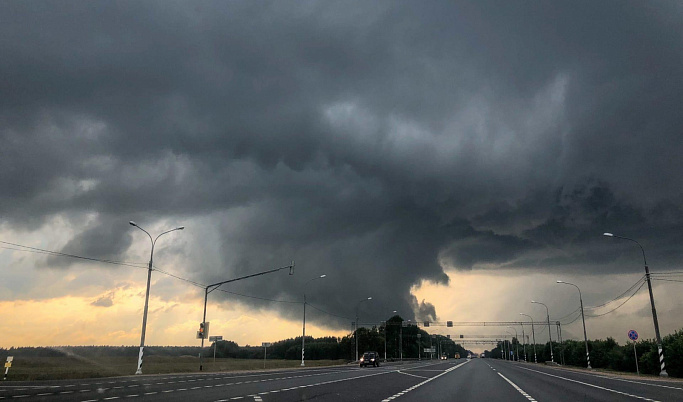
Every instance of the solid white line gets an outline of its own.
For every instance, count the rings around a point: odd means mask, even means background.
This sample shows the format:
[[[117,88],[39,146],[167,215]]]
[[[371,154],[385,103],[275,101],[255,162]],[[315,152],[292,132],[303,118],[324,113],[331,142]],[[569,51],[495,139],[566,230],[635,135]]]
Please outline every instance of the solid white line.
[[[498,375],[499,375],[511,385],[519,392],[529,400],[529,401],[536,402],[536,400],[529,395],[518,386],[503,375],[499,372],[498,371]]]
[[[628,393],[607,388],[592,384],[555,375],[547,373],[540,371],[528,369],[529,368],[519,367],[523,369],[534,372],[553,377],[576,383],[603,390],[631,397],[648,401],[659,402],[659,401]]]
[[[665,385],[657,384],[631,380],[615,377],[605,375],[601,375],[592,373],[587,373],[579,371],[573,371],[571,372],[597,378],[614,380],[615,381],[619,381],[631,383],[656,387],[664,388],[668,389],[683,390],[683,388]]]
[[[411,387],[392,396],[381,401],[383,402],[388,402],[413,390],[450,372],[468,363],[470,361],[466,361],[450,368],[437,375],[426,380]]]
[[[399,370],[398,373],[402,374],[419,378],[426,379],[430,377],[426,377],[412,374],[404,372],[403,372]]]

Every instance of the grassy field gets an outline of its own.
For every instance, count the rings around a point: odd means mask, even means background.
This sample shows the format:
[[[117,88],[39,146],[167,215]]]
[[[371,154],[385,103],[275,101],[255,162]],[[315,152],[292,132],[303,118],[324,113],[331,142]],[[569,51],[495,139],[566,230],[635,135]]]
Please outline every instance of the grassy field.
[[[8,374],[8,381],[71,379],[105,377],[130,375],[134,374],[137,366],[137,357],[111,357],[85,358],[63,357],[27,357],[25,358],[15,358]],[[184,373],[199,372],[199,359],[193,356],[170,357],[166,356],[149,356],[144,359],[143,374]],[[253,359],[217,359],[213,363],[213,357],[204,360],[203,368],[205,372],[218,372],[260,370],[264,370],[264,361]],[[286,368],[300,368],[300,360],[266,360],[265,369]],[[310,360],[306,362],[306,367],[314,367],[346,364],[344,360]]]

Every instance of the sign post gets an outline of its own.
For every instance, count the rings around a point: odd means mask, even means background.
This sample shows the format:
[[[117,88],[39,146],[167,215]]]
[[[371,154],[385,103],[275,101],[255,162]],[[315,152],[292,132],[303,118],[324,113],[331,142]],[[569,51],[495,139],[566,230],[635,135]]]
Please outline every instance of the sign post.
[[[3,380],[7,380],[8,371],[12,364],[13,358],[13,356],[8,356],[5,365],[6,370],[5,371],[4,375]]]
[[[215,365],[216,355],[217,341],[222,341],[222,336],[210,336],[209,339],[209,341],[214,343],[214,363]]]
[[[262,345],[264,348],[264,370],[266,367],[266,363],[267,351],[267,347],[272,346],[272,343],[268,342],[263,342]]]
[[[629,339],[633,341],[634,354],[636,366],[637,373],[639,376],[638,358],[636,348],[636,342],[638,338],[638,334],[637,331],[633,330],[628,330],[628,335]]]

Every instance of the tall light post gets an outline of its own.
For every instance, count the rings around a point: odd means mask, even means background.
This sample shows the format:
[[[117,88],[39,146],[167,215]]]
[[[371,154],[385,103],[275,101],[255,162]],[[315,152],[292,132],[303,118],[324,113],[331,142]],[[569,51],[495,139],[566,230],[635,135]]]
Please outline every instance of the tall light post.
[[[513,329],[515,332],[515,338],[519,341],[517,329],[511,326],[507,326],[507,328]],[[519,361],[519,350],[518,346],[519,342],[517,342],[516,347],[517,361]]]
[[[148,235],[150,239],[152,247],[151,248],[146,289],[146,294],[144,307],[140,346],[137,369],[135,374],[142,374],[142,369],[144,350],[144,345],[146,332],[146,328],[148,309],[148,303],[150,290],[151,276],[153,268],[153,253],[155,244],[159,237],[167,233],[179,230],[183,230],[185,226],[182,226],[163,232],[153,239],[149,233],[134,222],[129,220],[129,224],[139,229]]]
[[[305,366],[304,358],[305,352],[305,335],[306,313],[306,298],[305,289],[308,284],[313,281],[318,279],[322,279],[327,276],[324,274],[317,277],[310,279],[304,283],[303,304],[303,330],[302,339],[301,362],[301,367]]]
[[[546,309],[547,313],[547,318],[549,337],[549,342],[551,358],[551,362],[555,363],[554,362],[554,359],[552,343],[551,332],[549,316],[549,310],[547,306],[543,303],[535,301],[531,301],[531,303],[539,304],[543,305]]]
[[[263,275],[280,271],[280,270],[289,269],[289,275],[293,275],[295,264],[293,260],[291,265],[286,266],[265,271],[240,277],[208,285],[205,289],[205,295],[203,315],[202,324],[206,324],[206,314],[207,308],[208,294],[216,290],[224,284],[239,281],[245,279]],[[204,344],[204,340],[208,334],[204,333],[201,338],[201,346],[199,356],[200,363],[199,370],[202,371],[203,369],[203,363],[201,350],[203,349]]]
[[[512,356],[511,360],[509,357],[508,360],[514,361],[514,354],[511,349],[512,345],[512,339],[508,344],[508,355],[510,355]],[[511,339],[514,335],[512,333],[506,330],[504,331],[511,336]]]
[[[586,351],[587,363],[587,368],[592,369],[590,362],[590,358],[587,340],[586,327],[585,322],[583,305],[582,300],[582,295],[580,289],[577,285],[565,281],[557,280],[556,282],[559,284],[563,284],[570,285],[576,287],[579,293],[580,299],[581,314],[582,318],[584,335],[585,347]]]
[[[536,348],[535,333],[533,318],[529,315],[523,313],[519,313],[519,314],[530,318],[531,319],[532,327],[532,337],[534,345],[533,350],[534,348],[534,359],[535,363],[538,363],[537,358]]]
[[[637,244],[640,248],[642,252],[644,264],[650,299],[656,337],[659,355],[659,359],[661,366],[660,376],[664,377],[668,377],[668,374],[665,368],[665,361],[662,346],[662,342],[660,334],[658,320],[656,311],[651,282],[650,274],[645,255],[644,249],[640,243],[633,239],[615,235],[611,233],[603,233],[604,236],[622,239],[631,241]]]
[[[387,359],[387,325],[388,321],[384,321],[384,360],[386,363]],[[393,310],[394,315],[396,311],[397,310]]]
[[[523,338],[523,348],[524,358],[524,362],[527,362],[527,358],[526,345],[527,341],[526,339],[524,326],[522,322],[520,322],[521,328],[522,326]]]
[[[356,315],[355,330],[356,346],[355,350],[356,356],[356,361],[358,361],[358,326],[359,322],[358,311],[361,302],[372,300],[372,297],[366,297],[368,298],[359,301],[356,306]]]

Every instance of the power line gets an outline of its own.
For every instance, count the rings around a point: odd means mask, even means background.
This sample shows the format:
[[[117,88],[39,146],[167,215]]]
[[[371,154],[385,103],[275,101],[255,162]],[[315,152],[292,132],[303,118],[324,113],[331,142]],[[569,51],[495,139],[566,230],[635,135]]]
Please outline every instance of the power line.
[[[306,304],[315,309],[323,313],[340,318],[351,320],[353,320],[353,318],[337,315],[323,310],[309,303],[306,303]]]
[[[652,278],[652,280],[656,281],[660,281],[675,282],[679,282],[683,283],[683,280],[666,279]]]
[[[637,292],[644,286],[645,282],[643,282],[627,299],[618,306],[611,310],[605,313],[601,314],[591,315],[587,315],[590,317],[597,317],[606,315],[616,310],[622,306],[627,302],[633,297],[634,297]]]
[[[607,305],[623,297],[635,288],[640,282],[644,280],[645,276],[646,275],[643,275],[632,286],[621,294],[611,300],[600,305],[594,306],[589,306],[584,308],[587,309],[595,309],[606,306]]]
[[[281,300],[271,299],[262,297],[247,295],[229,291],[222,289],[216,289],[219,291],[230,294],[243,297],[267,301],[285,303],[298,304],[302,304],[302,302],[297,301]]]
[[[24,248],[27,250],[19,249],[13,249],[17,251],[33,252],[43,254],[53,255],[85,260],[89,261],[106,263],[107,264],[128,266],[138,268],[146,268],[146,264],[138,262],[130,262],[111,260],[100,259],[87,257],[71,254],[59,252],[32,247],[4,241],[0,241],[0,243],[10,245],[16,247]]]
[[[181,277],[163,270],[162,270],[155,266],[153,266],[154,270],[161,273],[177,279],[180,280],[184,281],[198,287],[202,288],[206,288],[206,285]]]

